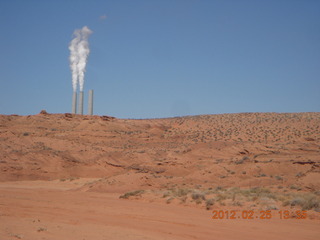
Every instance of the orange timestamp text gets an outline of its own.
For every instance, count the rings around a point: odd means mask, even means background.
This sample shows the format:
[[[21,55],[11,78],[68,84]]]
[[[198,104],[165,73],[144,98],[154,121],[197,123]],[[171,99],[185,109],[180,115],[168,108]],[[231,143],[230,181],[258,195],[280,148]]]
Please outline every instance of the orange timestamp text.
[[[307,211],[297,210],[294,211],[284,210],[275,211],[267,210],[256,211],[252,210],[216,210],[212,211],[212,219],[246,219],[250,220],[257,219],[266,220],[275,218],[282,219],[293,219],[291,218],[300,219],[306,219],[307,217]]]

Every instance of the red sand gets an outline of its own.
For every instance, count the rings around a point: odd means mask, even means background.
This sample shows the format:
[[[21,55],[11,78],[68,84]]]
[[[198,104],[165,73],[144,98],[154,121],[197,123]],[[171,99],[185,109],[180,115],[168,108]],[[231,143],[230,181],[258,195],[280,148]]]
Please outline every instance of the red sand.
[[[215,187],[239,187],[243,188],[264,187],[275,191],[294,192],[298,187],[300,192],[314,193],[320,190],[320,113],[277,114],[273,113],[246,113],[149,120],[130,120],[114,119],[109,117],[41,114],[33,116],[0,116],[0,239],[261,239],[317,239],[320,233],[319,212],[311,210],[312,219],[279,219],[275,212],[272,219],[266,220],[255,219],[213,220],[211,211],[207,211],[202,205],[183,204],[174,201],[170,204],[147,194],[134,200],[118,198],[125,192],[141,189],[156,191],[173,187],[186,187],[192,189],[203,189]],[[244,204],[242,208],[246,210],[248,206]]]

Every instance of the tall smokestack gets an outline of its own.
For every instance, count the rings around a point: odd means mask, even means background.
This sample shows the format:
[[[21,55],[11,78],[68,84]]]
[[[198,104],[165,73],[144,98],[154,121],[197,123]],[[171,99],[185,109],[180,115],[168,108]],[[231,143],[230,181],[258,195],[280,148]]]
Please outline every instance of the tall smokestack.
[[[77,94],[74,90],[72,98],[72,114],[76,114],[76,110],[77,100]]]
[[[89,90],[88,99],[88,115],[93,115],[93,90]]]
[[[82,115],[83,115],[83,109],[84,95],[83,91],[80,91],[79,96],[79,102],[78,113]]]

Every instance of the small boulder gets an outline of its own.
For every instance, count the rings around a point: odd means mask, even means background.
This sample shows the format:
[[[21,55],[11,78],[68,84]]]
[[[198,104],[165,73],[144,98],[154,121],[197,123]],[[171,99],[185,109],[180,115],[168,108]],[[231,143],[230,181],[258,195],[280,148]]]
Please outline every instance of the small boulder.
[[[47,115],[48,114],[46,110],[42,110],[41,109],[40,114]]]

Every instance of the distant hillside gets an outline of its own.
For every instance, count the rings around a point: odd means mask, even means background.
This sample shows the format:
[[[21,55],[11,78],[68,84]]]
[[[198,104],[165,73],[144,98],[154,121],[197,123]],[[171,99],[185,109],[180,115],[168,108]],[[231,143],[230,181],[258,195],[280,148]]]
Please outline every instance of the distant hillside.
[[[66,114],[40,114],[32,116],[0,115],[0,180],[57,179],[77,177],[101,177],[113,180],[116,186],[128,187],[124,176],[132,176],[130,185],[153,187],[174,184],[199,184],[203,186],[217,185],[234,186],[253,186],[258,183],[263,186],[296,184],[305,189],[320,190],[319,176],[320,168],[320,113],[242,113],[238,114],[206,115],[163,119],[141,120],[118,119],[105,116],[85,116]]]

